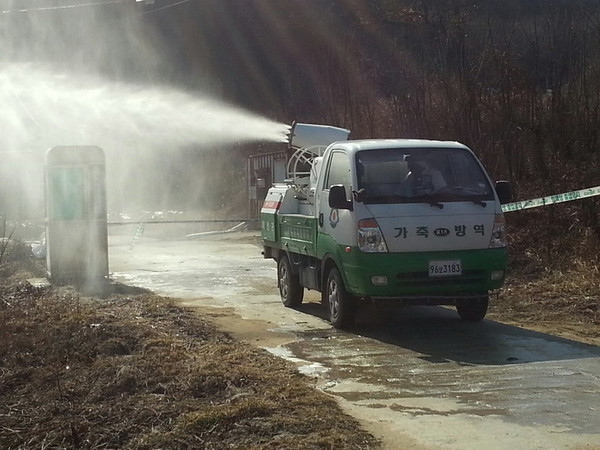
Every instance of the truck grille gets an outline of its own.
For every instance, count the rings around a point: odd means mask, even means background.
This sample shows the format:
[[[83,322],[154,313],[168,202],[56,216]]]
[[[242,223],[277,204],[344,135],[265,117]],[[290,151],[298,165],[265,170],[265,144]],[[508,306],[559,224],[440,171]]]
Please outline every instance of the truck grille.
[[[486,272],[481,270],[469,270],[463,271],[462,275],[456,276],[441,277],[437,278],[429,277],[427,272],[415,272],[398,274],[396,278],[398,287],[407,287],[425,283],[429,286],[448,286],[455,285],[458,283],[463,284],[478,283],[486,279]]]

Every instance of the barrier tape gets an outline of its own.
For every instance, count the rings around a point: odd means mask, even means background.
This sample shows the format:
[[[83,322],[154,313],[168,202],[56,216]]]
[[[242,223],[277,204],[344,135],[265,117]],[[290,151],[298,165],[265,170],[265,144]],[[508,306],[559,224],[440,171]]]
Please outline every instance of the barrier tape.
[[[243,222],[227,230],[221,231],[213,231],[201,233],[190,234],[186,237],[195,237],[207,235],[228,233],[241,230],[247,225],[247,222],[255,222],[261,219],[234,219],[220,220],[216,219],[216,220],[169,220],[154,220],[135,222],[112,222],[107,225],[127,225],[138,224],[130,245],[130,250],[133,250],[137,240],[142,236],[145,230],[145,224],[170,224],[193,223],[219,223],[238,222],[242,221]]]
[[[261,220],[259,219],[241,218],[243,219],[214,219],[206,220],[202,219],[194,220],[155,220],[133,221],[116,221],[108,222],[108,225],[111,226],[137,225],[141,223],[146,224],[182,224],[205,223],[226,223],[253,222],[257,222]]]
[[[502,205],[502,211],[506,213],[526,209],[577,200],[600,195],[600,186],[599,186],[538,198],[522,201],[514,202]],[[228,222],[251,222],[258,221],[258,219],[231,219],[229,220],[193,220],[171,221],[158,221],[154,220],[138,222],[112,222],[107,225],[128,225],[137,223],[138,225],[130,246],[132,250],[137,240],[141,237],[144,232],[145,224],[174,223],[205,223]]]
[[[590,188],[564,193],[528,200],[510,203],[502,205],[502,212],[510,212],[537,207],[576,200],[600,195],[600,186]]]

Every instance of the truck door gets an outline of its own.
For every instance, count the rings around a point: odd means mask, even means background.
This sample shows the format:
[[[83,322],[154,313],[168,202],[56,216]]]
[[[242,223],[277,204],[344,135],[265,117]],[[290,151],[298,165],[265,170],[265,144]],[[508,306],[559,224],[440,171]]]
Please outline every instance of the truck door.
[[[341,150],[334,149],[324,168],[324,175],[320,181],[317,190],[318,220],[319,234],[323,235],[324,239],[319,239],[326,247],[342,245],[353,245],[352,239],[355,235],[352,214],[351,210],[342,210],[334,209],[329,206],[329,191],[331,186],[336,185],[343,185],[346,191],[346,196],[349,201],[352,197],[352,167],[350,159],[347,153]],[[328,251],[333,251],[332,248],[317,249],[320,256]],[[324,243],[329,242],[329,246]]]

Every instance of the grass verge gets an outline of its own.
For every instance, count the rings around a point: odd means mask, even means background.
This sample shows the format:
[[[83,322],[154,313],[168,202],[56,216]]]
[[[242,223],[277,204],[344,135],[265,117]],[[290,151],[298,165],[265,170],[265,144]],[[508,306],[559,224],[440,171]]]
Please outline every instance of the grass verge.
[[[235,340],[201,320],[193,311],[177,306],[172,300],[144,292],[121,287],[120,292],[103,299],[83,297],[68,287],[35,288],[24,280],[37,275],[35,265],[19,259],[2,264],[0,288],[0,448],[129,448],[133,449],[176,448],[239,448],[250,449],[291,448],[360,449],[377,447],[376,439],[361,429],[356,420],[344,414],[332,398],[312,387],[309,379],[299,373],[290,364],[263,351]]]

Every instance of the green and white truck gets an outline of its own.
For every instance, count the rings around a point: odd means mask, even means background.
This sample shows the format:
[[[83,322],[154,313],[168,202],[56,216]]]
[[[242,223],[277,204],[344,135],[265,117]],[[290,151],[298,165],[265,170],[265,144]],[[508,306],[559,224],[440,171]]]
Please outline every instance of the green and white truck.
[[[344,129],[319,125],[295,123],[290,134],[290,145],[297,149],[289,161],[287,183],[276,184],[269,189],[261,211],[261,228],[265,258],[272,258],[277,262],[278,286],[283,304],[288,307],[297,307],[302,303],[305,289],[321,291],[323,301],[328,307],[330,321],[336,329],[353,325],[361,302],[384,300],[404,305],[454,305],[463,320],[482,321],[487,311],[490,291],[500,288],[505,280],[507,260],[506,226],[500,203],[510,202],[510,185],[503,181],[492,183],[482,164],[469,148],[457,142],[403,139],[346,140],[350,132]]]

